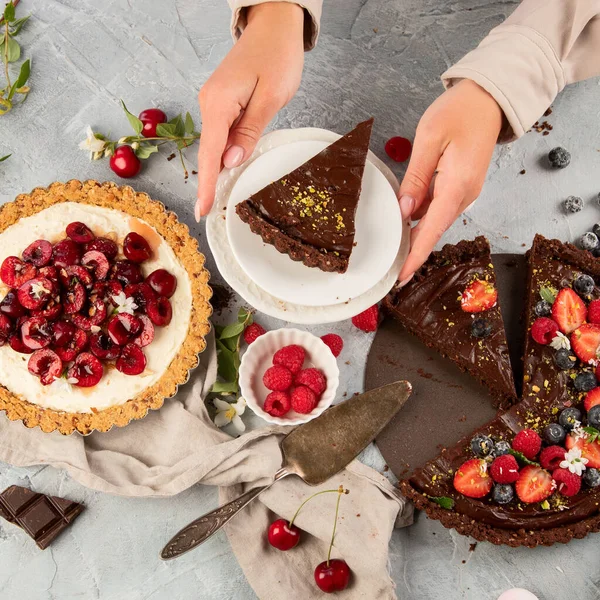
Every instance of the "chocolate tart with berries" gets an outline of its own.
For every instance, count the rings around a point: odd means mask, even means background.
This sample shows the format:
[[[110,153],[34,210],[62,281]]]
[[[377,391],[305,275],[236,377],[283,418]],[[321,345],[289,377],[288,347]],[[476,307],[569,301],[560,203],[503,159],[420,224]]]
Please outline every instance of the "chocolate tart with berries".
[[[496,406],[508,408],[517,399],[503,321],[498,302],[495,274],[488,241],[482,235],[471,241],[462,241],[455,245],[445,245],[441,251],[432,253],[429,259],[415,274],[412,280],[402,288],[393,289],[383,301],[384,310],[402,324],[407,331],[416,336],[426,345],[455,362],[460,369],[467,372],[489,388]]]
[[[497,544],[531,547],[569,541],[600,530],[600,390],[597,371],[600,347],[600,263],[587,253],[567,244],[537,235],[528,256],[528,295],[525,314],[527,333],[525,346],[523,400],[419,469],[399,484],[405,495],[430,516],[462,534]]]
[[[364,122],[287,175],[273,182],[236,206],[236,211],[241,220],[248,224],[252,232],[261,236],[264,242],[273,246],[281,253],[289,255],[291,259],[327,272],[346,273],[354,245],[355,229],[355,214],[361,191],[363,174],[368,152],[373,119]]]
[[[77,432],[106,431],[144,417],[149,410],[161,408],[165,398],[173,396],[198,362],[198,354],[204,350],[211,315],[209,277],[196,241],[172,213],[146,195],[116,184],[74,180],[24,194],[0,208],[0,409],[12,420],[21,420],[29,428],[38,426],[44,431]]]

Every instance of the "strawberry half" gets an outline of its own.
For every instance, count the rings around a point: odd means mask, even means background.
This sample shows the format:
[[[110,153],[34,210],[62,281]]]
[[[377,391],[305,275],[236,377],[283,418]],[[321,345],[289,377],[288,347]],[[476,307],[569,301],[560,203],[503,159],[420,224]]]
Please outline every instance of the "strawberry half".
[[[575,448],[581,450],[582,457],[588,459],[587,468],[600,468],[600,441],[589,442],[584,438],[577,439],[572,435],[568,435],[565,441],[566,448],[569,450]]]
[[[520,471],[519,478],[515,484],[515,488],[518,498],[525,503],[535,503],[543,501],[551,495],[553,490],[553,482],[551,474],[540,467],[532,465],[527,465]]]
[[[596,387],[587,393],[584,400],[584,407],[586,411],[589,411],[592,407],[600,404],[600,387]]]
[[[488,310],[496,305],[497,301],[498,293],[495,287],[490,282],[475,279],[464,291],[461,297],[461,307],[463,311],[470,313],[478,313]]]
[[[572,349],[576,356],[585,364],[590,364],[590,361],[597,361],[598,358],[597,353],[600,346],[600,325],[585,323],[573,331],[570,338]]]
[[[455,474],[453,483],[454,487],[457,491],[465,496],[473,498],[481,498],[487,495],[491,490],[494,483],[487,471],[487,464],[484,460],[478,459],[471,459],[462,464]]]
[[[552,318],[559,326],[561,332],[565,334],[570,334],[584,323],[587,315],[587,310],[585,302],[570,288],[562,288],[559,292],[552,306]]]

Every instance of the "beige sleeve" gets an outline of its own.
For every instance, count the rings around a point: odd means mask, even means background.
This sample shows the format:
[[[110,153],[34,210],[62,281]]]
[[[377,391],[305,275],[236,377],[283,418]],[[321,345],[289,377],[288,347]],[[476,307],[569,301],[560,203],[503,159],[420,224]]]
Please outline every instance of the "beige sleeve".
[[[469,53],[442,75],[443,84],[448,88],[461,79],[469,79],[474,81],[494,97],[504,112],[510,127],[500,135],[503,141],[518,138],[526,132],[544,112],[567,84],[600,75],[600,0],[524,0],[504,23],[493,29],[477,48]]]
[[[235,40],[239,38],[247,22],[246,15],[247,8],[256,5],[268,2],[273,2],[284,1],[296,3],[304,9],[305,19],[304,30],[305,50],[311,50],[315,46],[318,38],[320,21],[322,9],[323,0],[303,0],[299,1],[291,0],[228,0],[230,6],[232,10],[231,32]]]

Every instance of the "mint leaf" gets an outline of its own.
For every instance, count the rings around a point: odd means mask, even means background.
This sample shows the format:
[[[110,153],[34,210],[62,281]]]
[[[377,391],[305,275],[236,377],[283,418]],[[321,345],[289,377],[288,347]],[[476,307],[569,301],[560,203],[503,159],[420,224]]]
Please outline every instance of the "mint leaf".
[[[0,162],[4,162],[6,160],[11,156],[13,155],[11,154],[7,154],[9,155],[6,155],[2,157],[0,157]]]
[[[3,17],[6,22],[10,24],[14,20],[15,16],[15,7],[11,0],[6,6],[4,10]]]
[[[587,443],[592,443],[600,439],[600,430],[597,429],[591,426],[588,426],[583,428],[583,432],[584,431],[588,434],[588,438],[586,440]]]
[[[550,304],[553,304],[555,300],[557,294],[557,290],[551,287],[542,287],[540,290],[540,295],[542,299]]]
[[[218,339],[216,342],[218,351],[218,375],[224,380],[228,382],[233,381],[237,381],[237,369],[235,365],[234,354],[236,354],[221,343]]]
[[[29,20],[30,16],[31,15],[26,15],[28,16],[23,17],[12,22],[11,25],[12,27],[10,32],[11,36],[17,36],[20,31],[25,23]]]
[[[186,136],[187,135],[192,135],[194,131],[195,127],[194,122],[189,112],[186,112],[185,121],[184,123]]]
[[[20,59],[21,53],[21,49],[18,43],[14,39],[9,37],[7,42],[8,46],[7,57],[9,63],[15,62]]]
[[[157,125],[156,132],[158,137],[175,137],[175,125],[168,123],[162,123]]]
[[[153,154],[158,152],[158,146],[151,144],[146,144],[142,143],[135,152],[136,156],[141,159],[147,159]]]
[[[174,135],[177,137],[185,137],[185,126],[181,117],[181,115],[178,115],[167,123],[174,126]]]
[[[449,510],[453,509],[454,505],[454,499],[444,496],[436,497],[429,496],[429,499],[443,508]]]
[[[244,328],[244,323],[235,323],[225,326],[220,336],[221,340],[234,337],[239,335],[243,332]]]
[[[239,385],[235,382],[215,382],[211,388],[211,392],[214,393],[226,395],[237,394],[239,391]]]
[[[10,90],[8,95],[8,99],[11,100],[14,95],[14,93],[24,86],[28,79],[30,74],[30,61],[28,58],[21,66],[20,72],[18,77],[12,86]]]
[[[529,460],[524,454],[511,448],[508,452],[512,455],[519,461],[526,465],[541,466],[537,462]]]
[[[136,116],[131,113],[127,108],[122,99],[121,101],[122,108],[125,112],[130,124],[134,130],[138,135],[142,132],[143,128],[143,124],[141,120]]]

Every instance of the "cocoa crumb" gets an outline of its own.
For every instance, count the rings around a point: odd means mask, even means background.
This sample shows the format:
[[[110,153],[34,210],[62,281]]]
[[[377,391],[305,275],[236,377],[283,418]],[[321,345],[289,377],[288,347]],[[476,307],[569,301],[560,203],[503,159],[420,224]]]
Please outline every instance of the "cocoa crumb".
[[[545,117],[546,117],[552,114],[552,112],[553,112],[551,107],[550,107],[548,108],[547,108],[543,115]]]
[[[524,175],[526,172],[525,168],[524,170],[523,168],[520,172],[521,175]]]
[[[358,513],[357,512],[356,517],[360,517],[361,515],[362,514]]]
[[[376,26],[374,29],[373,27],[373,32],[377,34],[378,33],[378,29]]]
[[[469,552],[474,552],[474,551],[477,546],[477,542],[473,542],[475,543],[471,543],[469,547]]]
[[[177,154],[173,153],[167,157],[167,161],[169,161],[173,160],[176,156],[176,155]]]
[[[463,225],[467,226],[465,225],[467,225],[467,221],[466,218],[463,218]]]
[[[195,170],[193,170],[191,171],[192,175],[196,175],[199,173]]]

